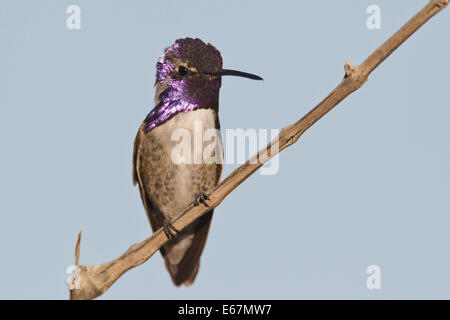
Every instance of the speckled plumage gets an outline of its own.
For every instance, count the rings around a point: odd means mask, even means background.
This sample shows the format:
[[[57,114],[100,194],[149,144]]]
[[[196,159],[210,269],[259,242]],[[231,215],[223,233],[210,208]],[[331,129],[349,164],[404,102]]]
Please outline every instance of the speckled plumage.
[[[194,200],[196,193],[207,192],[219,182],[222,169],[222,163],[176,164],[172,162],[171,153],[177,142],[171,140],[172,132],[178,128],[187,129],[194,138],[193,127],[195,121],[201,121],[203,130],[220,127],[218,117],[218,97],[221,77],[196,73],[180,76],[176,69],[179,64],[199,71],[219,71],[222,67],[222,60],[218,51],[210,45],[204,44],[200,39],[186,39],[176,41],[157,62],[157,81],[156,106],[145,119],[139,130],[135,141],[133,181],[139,184],[141,196],[153,231],[162,227],[165,218],[172,220]],[[171,240],[161,250],[168,270],[175,285],[192,284],[198,271],[200,257],[205,245],[213,211],[213,209]],[[218,150],[222,153],[220,137]],[[207,143],[203,143],[203,149]]]

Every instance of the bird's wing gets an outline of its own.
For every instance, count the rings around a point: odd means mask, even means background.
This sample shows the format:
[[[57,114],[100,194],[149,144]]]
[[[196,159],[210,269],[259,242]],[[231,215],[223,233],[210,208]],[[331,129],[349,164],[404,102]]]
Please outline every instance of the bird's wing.
[[[146,192],[143,181],[144,177],[141,173],[141,135],[144,134],[140,127],[139,129],[134,142],[133,158],[133,162],[132,177],[134,185],[138,184],[142,201],[152,228],[153,232],[154,232],[163,226],[164,219],[163,216],[152,203]]]

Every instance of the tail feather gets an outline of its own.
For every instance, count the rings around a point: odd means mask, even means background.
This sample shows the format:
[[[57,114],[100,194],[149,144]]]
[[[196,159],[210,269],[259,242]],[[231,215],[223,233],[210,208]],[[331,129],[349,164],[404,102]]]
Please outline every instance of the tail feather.
[[[191,285],[195,279],[199,269],[201,255],[205,246],[211,221],[213,210],[211,210],[186,229],[187,234],[182,232],[178,235],[180,238],[175,238],[161,249],[161,252],[164,257],[166,266],[171,276],[173,282],[176,286],[185,285]],[[170,251],[171,246],[175,245],[177,240],[181,239],[192,233],[194,236],[190,245],[179,262],[175,264],[171,263],[166,254]]]

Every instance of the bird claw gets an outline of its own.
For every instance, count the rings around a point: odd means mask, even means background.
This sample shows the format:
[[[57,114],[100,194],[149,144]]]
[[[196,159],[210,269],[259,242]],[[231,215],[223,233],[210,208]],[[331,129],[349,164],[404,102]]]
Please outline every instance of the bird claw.
[[[196,193],[195,195],[194,206],[199,206],[201,202],[203,204],[207,207],[209,207],[209,206],[206,202],[206,200],[210,200],[209,196],[206,193],[202,192],[200,193]]]
[[[163,225],[163,229],[165,234],[169,240],[172,239],[174,239],[176,236],[180,231],[176,229],[170,221],[169,219],[165,219]]]

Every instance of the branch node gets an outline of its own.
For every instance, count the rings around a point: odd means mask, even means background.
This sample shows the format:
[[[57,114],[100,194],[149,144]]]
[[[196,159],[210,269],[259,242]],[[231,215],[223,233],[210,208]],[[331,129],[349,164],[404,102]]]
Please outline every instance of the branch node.
[[[346,62],[344,66],[345,72],[345,77],[349,77],[351,74],[353,70],[353,68],[350,62]]]
[[[435,0],[434,7],[439,7],[437,8],[441,9],[448,5],[448,4],[450,0]]]

